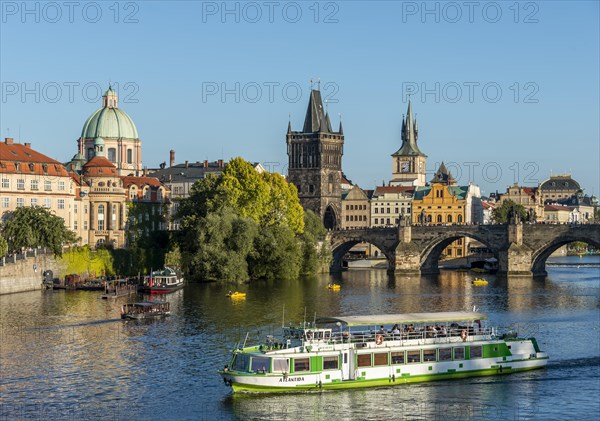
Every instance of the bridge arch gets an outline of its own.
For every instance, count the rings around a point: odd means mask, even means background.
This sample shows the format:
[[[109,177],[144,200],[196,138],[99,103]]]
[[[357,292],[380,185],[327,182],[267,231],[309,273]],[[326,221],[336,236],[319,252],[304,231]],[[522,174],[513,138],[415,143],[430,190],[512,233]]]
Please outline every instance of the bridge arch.
[[[600,249],[600,240],[592,235],[588,235],[579,233],[578,235],[569,235],[571,234],[564,235],[554,238],[533,251],[531,259],[532,263],[531,271],[534,276],[547,276],[546,266],[545,268],[547,258],[558,249],[563,246],[572,242],[584,242],[596,248]]]
[[[386,257],[388,264],[388,269],[393,269],[395,261],[395,246],[391,247],[383,242],[378,240],[375,236],[361,233],[352,234],[352,231],[348,231],[349,234],[345,235],[338,235],[331,244],[333,259],[331,266],[331,271],[341,271],[343,268],[343,258],[353,246],[362,242],[371,244],[378,248]]]
[[[455,241],[462,238],[471,238],[483,244],[492,251],[492,252],[497,258],[498,252],[498,248],[491,245],[486,238],[469,231],[456,231],[440,236],[428,244],[421,253],[420,269],[422,274],[433,273],[439,273],[438,264],[444,249]]]

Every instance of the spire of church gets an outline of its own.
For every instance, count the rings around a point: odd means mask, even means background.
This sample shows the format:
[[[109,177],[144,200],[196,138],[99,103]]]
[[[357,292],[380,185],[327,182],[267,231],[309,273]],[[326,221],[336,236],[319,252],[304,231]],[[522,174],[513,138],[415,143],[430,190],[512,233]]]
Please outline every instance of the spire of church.
[[[327,131],[327,123],[320,92],[319,90],[311,90],[309,102],[305,119],[303,130],[304,133],[315,133],[321,131]],[[324,124],[323,130],[321,130],[321,125]]]
[[[411,100],[409,98],[407,113],[406,118],[403,114],[401,135],[402,143],[401,147],[394,155],[414,155],[427,156],[422,153],[417,145],[418,131],[417,121],[413,117]]]

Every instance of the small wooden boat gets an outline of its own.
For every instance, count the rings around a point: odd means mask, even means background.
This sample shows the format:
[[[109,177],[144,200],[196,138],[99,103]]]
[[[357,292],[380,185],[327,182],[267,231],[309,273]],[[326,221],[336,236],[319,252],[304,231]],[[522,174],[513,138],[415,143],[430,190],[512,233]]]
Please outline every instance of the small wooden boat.
[[[156,318],[170,315],[170,306],[169,302],[163,301],[156,302],[147,302],[129,303],[122,306],[121,315],[121,319],[141,319]]]
[[[246,298],[246,293],[237,291],[234,292],[230,291],[225,295],[228,297],[234,299],[242,299]]]
[[[341,285],[337,284],[328,284],[327,288],[331,290],[337,291],[341,289]]]
[[[472,279],[472,284],[476,286],[483,286],[488,284],[488,281],[484,279],[480,278],[478,278],[473,280]]]

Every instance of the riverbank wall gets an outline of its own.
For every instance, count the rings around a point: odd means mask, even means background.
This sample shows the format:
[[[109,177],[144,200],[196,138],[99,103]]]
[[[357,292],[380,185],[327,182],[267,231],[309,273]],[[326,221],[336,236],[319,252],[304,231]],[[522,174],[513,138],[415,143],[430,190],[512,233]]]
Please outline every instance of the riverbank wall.
[[[0,264],[0,295],[22,292],[37,290],[42,289],[43,273],[47,270],[53,271],[53,277],[61,277],[66,268],[65,262],[54,258],[51,254],[36,254],[34,255],[5,257]]]

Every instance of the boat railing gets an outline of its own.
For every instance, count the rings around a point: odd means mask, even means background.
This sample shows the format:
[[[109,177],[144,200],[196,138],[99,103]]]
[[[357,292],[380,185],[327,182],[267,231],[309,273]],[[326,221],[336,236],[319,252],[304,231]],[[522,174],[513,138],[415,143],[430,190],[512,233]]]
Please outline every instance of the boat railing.
[[[496,336],[494,328],[486,327],[481,328],[470,326],[467,327],[437,331],[430,331],[424,330],[395,333],[388,332],[366,331],[338,332],[332,332],[331,336],[327,341],[319,340],[307,341],[310,342],[317,342],[333,344],[351,343],[352,344],[360,344],[393,342],[401,345],[405,343],[409,344],[418,343],[443,343],[472,341],[481,336],[488,337]]]

